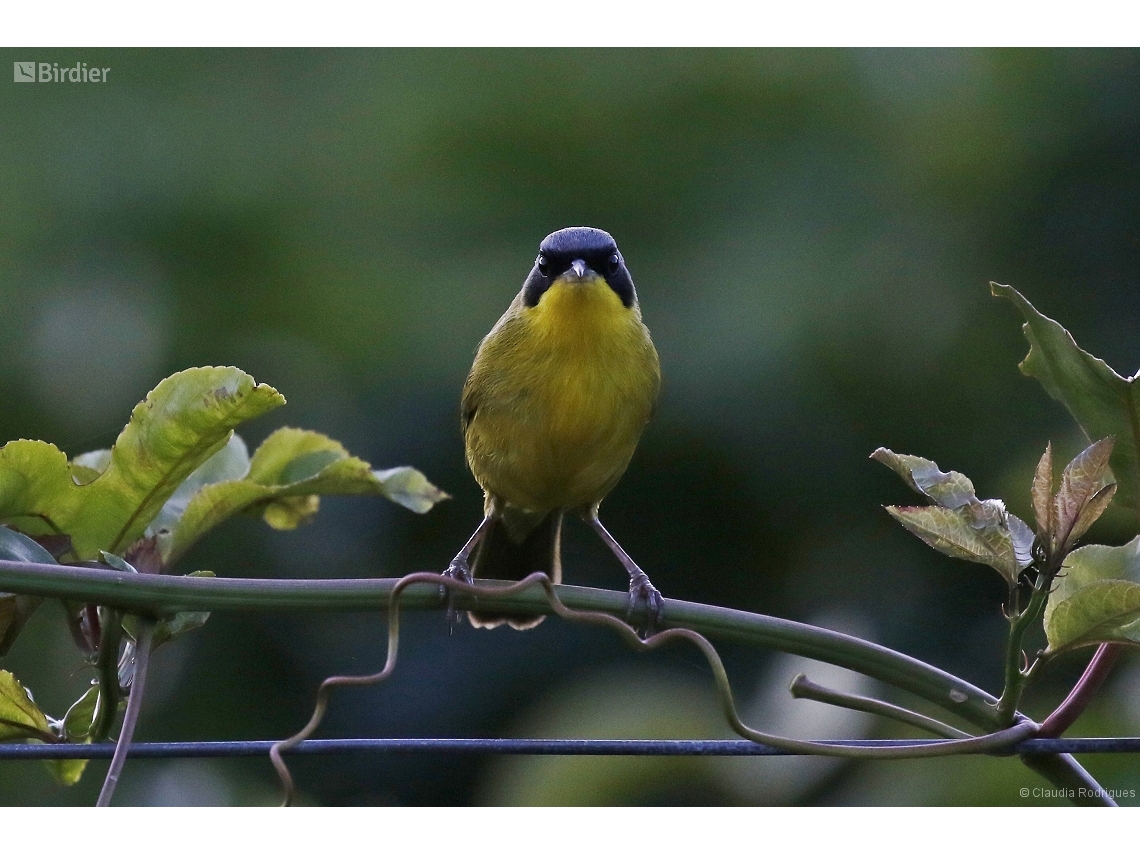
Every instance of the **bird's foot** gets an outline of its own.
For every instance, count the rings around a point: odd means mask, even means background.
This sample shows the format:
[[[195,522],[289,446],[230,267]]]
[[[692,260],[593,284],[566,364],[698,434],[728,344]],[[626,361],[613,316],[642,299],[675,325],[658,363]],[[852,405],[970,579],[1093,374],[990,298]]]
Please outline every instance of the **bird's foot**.
[[[631,576],[629,591],[629,604],[627,610],[627,620],[632,618],[633,612],[639,601],[644,601],[647,615],[646,625],[640,634],[644,639],[654,634],[663,613],[664,600],[661,594],[643,571],[639,570]]]
[[[458,556],[450,562],[448,568],[440,575],[469,584],[473,584],[473,577],[466,557]],[[447,604],[446,615],[446,621],[449,628],[449,633],[460,620],[458,612],[454,604],[454,593],[447,585],[441,585],[441,593],[446,599]]]

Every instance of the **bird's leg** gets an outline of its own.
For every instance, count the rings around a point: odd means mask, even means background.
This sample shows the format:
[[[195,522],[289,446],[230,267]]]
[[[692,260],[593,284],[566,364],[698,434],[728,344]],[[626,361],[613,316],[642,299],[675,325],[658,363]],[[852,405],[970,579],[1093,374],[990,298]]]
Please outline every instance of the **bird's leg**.
[[[493,515],[487,514],[458,553],[451,561],[448,567],[441,575],[459,580],[466,583],[472,583],[473,579],[470,567],[470,557],[485,536],[493,523],[494,519]],[[443,592],[448,599],[447,620],[449,627],[459,619],[453,604],[454,598],[450,590],[444,587]]]
[[[630,593],[627,619],[631,614],[638,600],[644,599],[648,616],[646,635],[652,634],[663,611],[663,597],[646,575],[605,528],[594,509],[586,517],[587,521],[619,560],[630,576]]]
[[[494,521],[494,517],[488,513],[483,519],[456,556],[452,560],[443,575],[470,583],[472,579],[469,562],[471,555],[482,540]]]

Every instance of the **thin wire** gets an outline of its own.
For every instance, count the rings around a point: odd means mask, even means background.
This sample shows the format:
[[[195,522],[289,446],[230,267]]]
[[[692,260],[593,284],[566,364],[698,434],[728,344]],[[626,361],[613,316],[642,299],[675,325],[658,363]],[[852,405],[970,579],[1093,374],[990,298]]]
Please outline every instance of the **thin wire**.
[[[393,754],[458,754],[604,756],[802,756],[804,752],[773,748],[745,740],[626,740],[460,738],[343,738],[307,740],[283,753],[297,755],[324,755],[370,753]],[[130,758],[188,758],[263,757],[276,742],[272,740],[241,741],[133,743],[129,748]],[[1140,753],[1140,737],[1114,738],[1030,738],[997,753],[1007,754],[1116,753]],[[116,744],[34,744],[0,744],[0,759],[110,759]],[[865,739],[861,740],[825,740],[818,744],[840,747],[914,747],[954,742],[942,739]]]

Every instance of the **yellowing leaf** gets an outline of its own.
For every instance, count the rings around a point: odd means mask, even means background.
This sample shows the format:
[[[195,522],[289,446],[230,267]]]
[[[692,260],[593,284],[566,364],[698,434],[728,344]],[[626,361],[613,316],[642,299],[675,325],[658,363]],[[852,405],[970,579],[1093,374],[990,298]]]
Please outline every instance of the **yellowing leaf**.
[[[50,737],[51,732],[45,715],[36,705],[29,694],[12,673],[0,670],[0,740],[24,740],[29,738]]]
[[[205,461],[183,481],[165,503],[148,528],[148,533],[171,532],[184,512],[191,499],[205,486],[214,483],[242,478],[249,473],[250,461],[246,444],[237,433],[233,433],[225,445]]]
[[[192,368],[164,379],[136,408],[108,455],[80,456],[73,468],[59,449],[48,443],[24,440],[11,442],[0,449],[0,522],[12,522],[30,534],[65,533],[71,537],[75,553],[82,559],[94,559],[102,549],[117,554],[139,537],[182,482],[203,463],[228,443],[234,426],[283,404],[285,399],[271,387],[255,383],[251,376],[235,368]]]
[[[80,780],[89,762],[87,758],[71,758],[67,759],[53,759],[44,761],[49,771],[57,782],[65,786],[72,786]]]
[[[350,455],[340,443],[320,433],[292,428],[282,428],[270,435],[254,454],[244,477],[207,484],[190,498],[183,512],[166,532],[159,532],[159,543],[167,564],[175,561],[205,532],[237,513],[246,512],[257,513],[274,528],[291,529],[307,521],[318,510],[320,495],[373,495],[385,497],[419,513],[425,512],[447,496],[416,470],[408,467],[374,471],[367,462]]]
[[[97,685],[92,685],[68,710],[63,721],[63,732],[68,742],[86,744],[90,742],[90,732],[93,725],[99,693]],[[72,786],[80,780],[89,761],[83,757],[71,759],[51,760],[44,761],[49,771],[56,780],[65,786]]]
[[[98,685],[92,685],[81,697],[74,702],[65,715],[64,720],[64,734],[69,742],[82,742],[87,741],[94,722],[99,693]]]

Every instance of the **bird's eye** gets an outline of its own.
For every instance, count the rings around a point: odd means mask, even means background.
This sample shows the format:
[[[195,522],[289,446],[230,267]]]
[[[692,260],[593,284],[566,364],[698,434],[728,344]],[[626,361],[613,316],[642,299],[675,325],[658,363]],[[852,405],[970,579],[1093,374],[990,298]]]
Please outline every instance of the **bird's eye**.
[[[609,257],[607,264],[607,271],[609,274],[613,274],[617,272],[620,266],[620,258],[616,252]]]
[[[549,274],[549,264],[545,256],[539,255],[536,262],[538,271],[541,275],[546,276]]]

